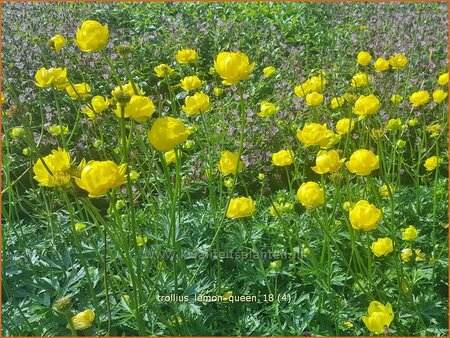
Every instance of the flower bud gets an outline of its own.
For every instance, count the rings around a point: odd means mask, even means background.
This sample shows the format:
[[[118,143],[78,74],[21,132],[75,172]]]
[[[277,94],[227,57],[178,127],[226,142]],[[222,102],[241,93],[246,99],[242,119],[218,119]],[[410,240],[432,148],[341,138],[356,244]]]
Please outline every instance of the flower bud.
[[[55,301],[54,305],[54,309],[59,312],[64,314],[69,312],[71,307],[71,296],[65,296]]]

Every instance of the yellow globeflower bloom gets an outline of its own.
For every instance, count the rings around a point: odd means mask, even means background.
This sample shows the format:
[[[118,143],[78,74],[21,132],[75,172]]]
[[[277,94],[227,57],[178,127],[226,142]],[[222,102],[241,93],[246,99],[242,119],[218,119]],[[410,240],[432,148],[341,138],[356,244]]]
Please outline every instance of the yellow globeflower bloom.
[[[182,106],[182,110],[188,115],[190,116],[198,114],[210,110],[211,106],[210,102],[209,97],[208,95],[202,92],[198,92],[191,96],[187,96],[185,99],[185,105]]]
[[[378,99],[375,95],[371,94],[367,96],[363,95],[360,96],[355,103],[353,110],[354,113],[362,117],[363,117],[374,114],[378,112],[380,108],[380,103]]]
[[[397,69],[401,69],[405,67],[407,65],[408,61],[408,60],[404,54],[396,54],[395,56],[391,56],[389,60],[389,62],[392,68]]]
[[[84,52],[96,52],[104,49],[108,41],[109,35],[108,26],[93,20],[86,20],[77,31],[75,40],[80,49]]]
[[[240,171],[244,168],[244,164],[242,162],[238,157],[238,153],[233,153],[229,151],[222,151],[220,159],[218,163],[218,168],[221,173],[225,175],[235,174]]]
[[[93,322],[95,318],[95,315],[93,311],[89,309],[86,310],[77,314],[71,318],[71,320],[76,331],[77,330],[85,330],[91,327]],[[67,324],[66,328],[70,328],[70,324]]]
[[[149,117],[151,117],[155,110],[155,107],[153,102],[150,98],[143,96],[136,95],[132,95],[130,101],[124,108],[124,118],[131,118],[139,123],[145,122]],[[122,107],[121,107],[120,103],[117,103],[117,107],[115,111],[116,116],[121,117],[121,111]]]
[[[144,96],[144,92],[136,83],[135,85],[137,92],[137,94],[135,93],[132,85],[131,82],[128,82],[127,84],[119,86],[117,86],[113,89],[111,93],[113,97],[116,97],[120,92],[124,92],[130,95],[130,96],[135,95],[137,95]]]
[[[374,170],[379,169],[379,157],[369,150],[363,149],[359,149],[354,152],[351,156],[349,161],[346,162],[346,166],[349,171],[360,176],[365,176],[370,174]]]
[[[390,101],[395,104],[398,104],[402,102],[403,101],[403,97],[397,94],[395,94],[391,96]]]
[[[53,86],[59,89],[64,89],[68,84],[67,73],[67,69],[58,67],[59,68],[51,68],[47,70],[44,66],[36,72],[35,77],[35,84],[39,87],[45,88]]]
[[[240,81],[247,80],[254,67],[254,63],[250,64],[249,59],[247,55],[241,52],[220,52],[217,57],[214,63],[215,68],[220,77],[229,84],[236,84]]]
[[[447,92],[440,89],[438,89],[434,91],[432,95],[433,97],[433,101],[437,103],[441,103],[442,102],[447,98],[448,94]]]
[[[316,166],[311,168],[314,171],[319,174],[323,174],[336,172],[341,167],[345,160],[340,158],[338,151],[334,150],[327,151],[322,150],[317,153],[316,159]]]
[[[25,129],[22,127],[13,127],[11,131],[11,137],[14,138],[18,138],[22,137],[25,133]]]
[[[52,86],[53,78],[53,77],[49,71],[44,67],[42,67],[36,72],[35,77],[35,82],[36,86],[43,88],[50,87]]]
[[[65,135],[67,134],[69,130],[67,126],[55,125],[51,125],[48,129],[48,131],[52,136]]]
[[[248,217],[256,210],[254,202],[252,198],[250,197],[240,197],[236,198],[232,198],[229,203],[226,216],[229,218],[233,219],[237,218]]]
[[[173,149],[169,151],[164,153],[164,158],[166,165],[169,165],[176,162],[177,154],[179,158],[182,154],[181,151],[178,150],[176,153],[174,149]]]
[[[427,171],[431,171],[435,170],[438,166],[443,161],[442,158],[438,158],[437,156],[433,156],[431,157],[426,159],[424,165]]]
[[[439,74],[438,80],[438,84],[442,85],[443,86],[448,84],[449,74],[447,71],[446,73],[444,73],[440,75]]]
[[[223,94],[223,89],[221,88],[215,87],[213,90],[215,96],[218,97],[222,94]]]
[[[61,51],[62,47],[64,47],[67,43],[67,39],[63,36],[58,34],[49,39],[49,46],[58,53]]]
[[[325,203],[325,197],[324,190],[320,187],[318,183],[314,182],[306,182],[301,185],[297,192],[297,197],[301,204],[305,207],[309,209],[314,208],[321,205]]]
[[[158,150],[164,152],[174,149],[177,145],[184,142],[188,138],[189,134],[188,130],[185,126],[182,121],[171,117],[164,118],[158,118],[153,124],[147,135],[152,146]]]
[[[163,78],[161,77],[169,76],[174,73],[174,71],[169,65],[165,64],[161,64],[153,68],[157,76]]]
[[[91,106],[83,106],[81,109],[82,112],[90,118],[94,118],[96,114],[100,113],[107,109],[109,106],[111,102],[110,100],[102,96],[94,96],[91,100]],[[91,109],[93,108],[94,110]]]
[[[86,190],[91,198],[105,195],[108,191],[125,183],[126,179],[126,164],[118,165],[112,161],[108,160],[109,161],[90,161],[81,169],[80,177],[75,178],[75,182],[81,189]]]
[[[412,225],[410,225],[406,228],[402,228],[401,231],[402,236],[402,240],[409,241],[411,241],[417,238],[418,234],[418,232],[416,228]]]
[[[276,69],[272,66],[268,66],[263,69],[263,72],[266,78],[273,76],[276,72]]]
[[[351,208],[349,213],[349,217],[351,224],[354,229],[367,231],[372,230],[377,228],[378,222],[382,220],[382,212],[372,204],[371,204],[365,200],[360,200]]]
[[[361,66],[365,66],[369,65],[372,59],[372,57],[369,53],[365,51],[362,51],[358,53],[357,57],[357,61]]]
[[[382,238],[378,238],[377,241],[372,243],[371,248],[371,249],[375,256],[379,257],[382,256],[386,256],[390,253],[393,252],[393,242],[390,238],[386,237]]]
[[[258,116],[263,117],[270,117],[277,113],[279,109],[279,107],[272,103],[267,101],[261,101],[260,106],[260,111],[258,114]]]
[[[74,100],[81,98],[88,95],[91,91],[91,87],[89,84],[85,83],[79,83],[77,84],[70,85],[72,84],[70,84],[65,88],[68,95]]]
[[[297,131],[296,135],[298,140],[306,146],[306,147],[314,145],[327,146],[329,139],[326,137],[329,136],[329,131],[326,124],[321,125],[316,123],[312,123],[310,124],[306,124],[301,130]]]
[[[193,63],[197,61],[198,57],[198,53],[193,49],[181,49],[183,50],[179,50],[176,55],[176,59],[180,64],[184,64]]]
[[[426,254],[421,252],[421,250],[419,249],[415,249],[414,251],[416,255],[416,257],[415,261],[424,261],[425,259]]]
[[[309,106],[317,106],[322,104],[324,100],[324,96],[321,94],[317,92],[313,92],[306,95],[306,104]]]
[[[404,262],[409,262],[413,254],[412,249],[408,248],[406,248],[401,251],[401,257]]]
[[[379,187],[379,192],[382,197],[389,197],[390,195],[395,193],[395,188],[391,185],[387,185],[385,184]]]
[[[386,331],[394,318],[394,314],[390,303],[387,303],[385,307],[382,303],[376,301],[372,301],[369,306],[368,311],[368,316],[362,316],[362,319],[368,330],[377,334],[387,333]]]
[[[413,107],[418,107],[424,105],[429,102],[430,98],[429,92],[421,90],[423,91],[418,91],[413,93],[409,98],[410,101]]]
[[[145,236],[137,235],[136,238],[137,245],[138,247],[142,246],[146,244],[148,240],[148,237],[144,235]]]
[[[79,233],[85,230],[86,228],[86,224],[78,222],[74,224],[75,231]]]
[[[390,65],[389,61],[383,58],[378,58],[375,63],[374,66],[376,72],[380,72],[385,71],[389,69]]]
[[[332,109],[336,109],[343,106],[345,102],[345,99],[342,97],[333,97],[331,101],[331,107]]]
[[[67,185],[70,181],[71,176],[70,174],[71,160],[69,152],[63,149],[59,148],[56,150],[52,150],[52,153],[38,160],[33,167],[33,171],[35,175],[33,178],[38,181],[40,185],[48,187],[63,186]]]
[[[287,166],[293,164],[294,154],[292,150],[280,150],[279,152],[272,154],[272,163],[276,166]]]
[[[359,88],[368,86],[370,82],[370,78],[367,74],[360,72],[358,72],[358,73],[354,75],[351,81],[351,86]]]
[[[195,90],[196,89],[201,88],[202,84],[201,80],[196,76],[186,76],[181,80],[180,85],[185,91]]]
[[[386,125],[386,129],[391,130],[397,130],[401,129],[402,125],[401,119],[399,118],[397,119],[390,119]]]
[[[347,134],[347,133],[352,131],[354,129],[355,125],[355,121],[352,119],[347,118],[343,118],[338,121],[336,125],[336,129],[338,134],[341,135]]]

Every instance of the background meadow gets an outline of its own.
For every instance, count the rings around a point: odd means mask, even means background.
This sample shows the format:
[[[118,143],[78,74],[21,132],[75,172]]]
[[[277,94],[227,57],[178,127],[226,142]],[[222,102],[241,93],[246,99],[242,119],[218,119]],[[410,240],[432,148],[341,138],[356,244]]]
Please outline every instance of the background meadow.
[[[4,335],[336,335],[448,336],[448,108],[445,94],[448,90],[447,6],[443,3],[66,3],[2,3],[2,267],[2,330]],[[185,138],[161,152],[147,135],[159,118],[174,117],[186,126]],[[55,187],[41,186],[35,166],[58,147],[70,153],[70,161]],[[40,68],[65,67],[69,83],[89,83],[91,92],[72,99],[63,88],[37,86]],[[108,27],[107,45],[98,52],[82,52],[73,39],[85,20],[95,20]],[[130,119],[121,117],[121,86],[136,95],[136,87],[154,104],[142,109],[146,118]],[[222,82],[236,67],[223,71],[218,61],[219,52],[244,52],[250,62],[239,60],[248,74],[230,86]],[[110,166],[88,182],[82,178],[87,169],[82,159],[127,164],[125,176]],[[187,97],[201,90],[210,101],[200,113],[187,114]],[[388,60],[399,53],[405,56],[408,63],[379,71],[374,66],[378,57]],[[231,258],[209,257],[222,251],[252,254],[271,252],[283,257]],[[352,172],[346,164],[359,149],[367,149],[380,158],[370,166],[371,156],[355,159]],[[199,54],[194,63],[180,63],[175,56],[182,49],[193,49]],[[104,111],[87,116],[94,95],[104,97]],[[99,178],[113,175],[126,180],[106,183],[106,191],[95,194]],[[359,98],[373,94],[380,104],[362,104],[363,115],[354,111]],[[58,33],[68,40],[58,53],[47,42]],[[201,79],[201,88],[184,89],[183,78],[195,75]],[[192,297],[203,294],[223,296],[222,302],[193,302]],[[189,302],[157,301],[160,295],[190,296]],[[230,296],[258,295],[259,302],[230,302]],[[351,86],[356,73],[368,74],[371,83]],[[355,127],[350,133],[338,126],[338,120],[353,118]],[[166,63],[174,72],[160,77],[154,67]],[[322,162],[317,160],[319,151],[336,152],[338,159],[325,156]],[[324,98],[304,95],[311,87]],[[429,99],[422,94],[410,101],[413,92],[428,91]],[[358,210],[361,199],[372,205]],[[51,168],[67,160],[58,156]],[[223,158],[224,150],[237,157]],[[362,50],[372,56],[357,58]],[[369,174],[360,170],[368,165]]]

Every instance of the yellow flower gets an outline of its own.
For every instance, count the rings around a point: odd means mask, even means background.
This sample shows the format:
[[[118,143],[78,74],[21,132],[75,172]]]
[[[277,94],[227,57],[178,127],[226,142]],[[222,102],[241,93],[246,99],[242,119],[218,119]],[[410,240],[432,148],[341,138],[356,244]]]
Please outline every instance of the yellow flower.
[[[382,238],[378,238],[377,241],[372,243],[371,248],[371,249],[375,256],[379,257],[382,256],[386,256],[393,251],[393,242],[390,238],[386,237]]]
[[[360,25],[359,29],[362,31],[365,31],[367,27],[365,26],[367,25]]]
[[[435,170],[438,166],[439,164],[443,162],[442,158],[438,158],[437,156],[433,156],[431,157],[426,159],[424,165],[427,171],[431,171]]]
[[[265,117],[270,117],[277,113],[279,109],[279,107],[274,104],[270,102],[262,100],[260,104],[260,111],[258,114],[258,116]]]
[[[80,177],[75,178],[76,184],[82,189],[87,191],[90,198],[105,195],[110,190],[125,183],[126,179],[125,173],[127,164],[118,165],[112,161],[96,161],[92,160],[85,165],[81,171]]]
[[[76,43],[83,52],[96,52],[104,49],[108,41],[109,35],[108,26],[93,20],[86,20],[77,31],[76,36]]]
[[[366,117],[366,116],[374,114],[378,112],[380,108],[380,103],[378,99],[375,95],[371,94],[367,96],[361,95],[355,103],[353,110],[354,113],[362,117]]]
[[[437,103],[441,103],[442,102],[447,98],[448,94],[447,92],[440,89],[438,89],[434,91],[432,95],[433,97],[433,101]]]
[[[22,127],[13,127],[11,131],[11,137],[14,138],[18,138],[22,137],[25,133],[25,129]]]
[[[63,46],[64,47],[67,43],[67,39],[63,36],[58,34],[49,39],[49,43],[50,47],[56,51],[58,54],[61,50]]]
[[[385,71],[389,69],[390,65],[389,61],[383,58],[378,58],[375,63],[374,66],[376,72],[380,72]]]
[[[223,89],[222,88],[214,87],[213,91],[215,96],[218,97],[223,93]]]
[[[202,92],[198,92],[191,96],[187,96],[185,99],[185,105],[182,106],[182,110],[188,115],[190,116],[198,114],[210,110],[211,106],[209,98],[209,96]]]
[[[265,179],[265,175],[263,173],[259,173],[258,176],[258,180],[262,181],[263,180]]]
[[[1,100],[1,104],[5,103],[6,102],[6,98],[4,97],[3,93],[0,93]]]
[[[174,149],[177,145],[184,142],[189,137],[189,133],[183,122],[177,119],[170,117],[164,118],[158,118],[153,124],[147,135],[151,144],[158,150],[164,152]]]
[[[401,231],[402,236],[402,240],[409,241],[411,241],[417,238],[418,234],[418,232],[416,228],[412,225],[410,225],[406,228],[402,228]]]
[[[421,250],[419,249],[415,249],[414,251],[416,255],[415,261],[424,261],[425,259],[426,254],[421,252]]]
[[[71,165],[71,160],[69,152],[63,149],[59,148],[56,150],[52,150],[52,153],[38,160],[33,167],[33,171],[35,175],[33,178],[38,181],[40,185],[48,187],[63,186],[67,185],[70,181],[71,176],[69,172]]]
[[[53,125],[51,125],[48,129],[48,131],[52,136],[65,135],[67,134],[69,130],[67,126]]]
[[[401,129],[402,124],[401,119],[397,118],[399,119],[390,119],[386,125],[386,129],[391,130],[397,130]]]
[[[231,178],[228,178],[224,180],[224,183],[225,187],[230,188],[233,186],[233,181],[235,181]]]
[[[237,198],[232,198],[229,203],[226,216],[232,219],[246,217],[251,216],[251,215],[256,209],[255,210],[255,205],[253,199],[250,197],[239,197]]]
[[[89,309],[86,310],[77,314],[71,318],[71,320],[76,331],[77,330],[85,330],[91,327],[93,322],[95,318],[95,315],[93,311]],[[70,328],[70,324],[67,324],[66,328]]]
[[[288,202],[282,204],[275,202],[273,202],[273,205],[269,208],[269,212],[273,217],[277,217],[278,215],[283,213],[292,211],[294,209],[294,205],[292,203]]]
[[[124,118],[131,118],[137,122],[141,123],[146,121],[150,117],[151,117],[155,110],[155,107],[153,102],[150,98],[143,96],[136,95],[132,95],[130,101],[124,108]],[[120,103],[117,103],[117,107],[115,111],[116,116],[121,117],[121,111],[122,107],[121,107]]]
[[[314,182],[306,182],[301,185],[297,192],[297,197],[301,204],[305,207],[309,209],[314,208],[323,204],[324,204],[325,200],[324,190],[320,187],[318,183]]]
[[[183,50],[179,50],[176,55],[176,60],[181,64],[185,64],[192,63],[196,62],[198,58],[198,54],[195,50],[191,49],[181,49]]]
[[[68,95],[74,100],[86,96],[91,92],[91,88],[89,84],[85,83],[79,83],[77,84],[70,84],[66,87],[65,88]]]
[[[408,125],[412,127],[417,126],[417,125],[419,121],[417,118],[413,118],[409,120],[408,121]]]
[[[67,77],[67,68],[51,68],[47,70],[44,66],[36,72],[35,77],[35,83],[38,87],[45,88],[53,86],[59,89],[63,89],[67,86],[68,82]]]
[[[336,109],[343,106],[345,102],[345,99],[342,97],[333,97],[331,101],[331,107],[332,109]]]
[[[108,108],[111,102],[110,100],[102,96],[94,96],[91,100],[91,106],[82,106],[81,111],[91,119],[95,117],[95,115],[102,112]]]
[[[357,57],[357,61],[361,66],[365,66],[369,65],[372,59],[372,57],[369,53],[365,51],[362,51],[358,53]]]
[[[444,73],[440,75],[439,74],[438,80],[438,84],[439,84],[443,86],[448,84],[449,73],[447,72],[445,73]]]
[[[254,63],[250,64],[249,59],[247,55],[241,52],[220,52],[217,57],[214,63],[214,66],[219,76],[229,84],[236,84],[240,81],[247,80],[254,67]]]
[[[374,170],[379,169],[379,157],[369,150],[363,149],[359,149],[354,152],[351,156],[349,161],[346,162],[346,166],[349,171],[360,176],[365,176],[370,174]]]
[[[86,229],[86,224],[78,222],[74,224],[75,231],[79,233]]]
[[[138,247],[145,245],[147,243],[148,239],[148,237],[144,235],[145,236],[137,235],[136,238],[136,242]]]
[[[270,77],[276,73],[276,69],[272,66],[268,66],[263,69],[263,72],[266,78]]]
[[[413,107],[418,107],[425,104],[429,102],[430,98],[430,96],[428,92],[426,91],[416,91],[418,92],[414,92],[409,98],[410,101]]]
[[[346,134],[354,129],[355,125],[355,121],[352,119],[347,118],[343,118],[338,121],[336,125],[336,129],[338,134],[342,135]]]
[[[319,76],[314,76],[309,79],[302,84],[298,86],[297,85],[294,89],[295,94],[299,97],[304,97],[308,94],[313,92],[317,92],[319,93],[323,91],[323,89],[324,85],[325,87],[326,81],[321,75]]]
[[[395,188],[391,185],[387,185],[385,184],[379,187],[379,192],[382,197],[389,197],[390,195],[395,193]]]
[[[401,103],[403,101],[403,97],[397,94],[393,94],[395,95],[392,95],[390,99],[392,103],[397,104]]]
[[[22,151],[22,154],[26,156],[28,156],[30,153],[30,149],[28,146],[26,149],[25,147]]]
[[[292,150],[280,150],[279,152],[272,154],[272,163],[276,166],[287,166],[293,164],[294,154]]]
[[[128,82],[127,84],[119,86],[117,86],[111,91],[112,96],[116,98],[117,96],[120,92],[124,92],[130,95],[130,96],[137,95],[144,96],[144,92],[136,83],[135,85],[137,92],[137,94],[135,93],[132,85],[131,82]]]
[[[165,64],[161,64],[153,68],[157,76],[158,77],[162,77],[169,76],[174,73],[174,71],[169,65]]]
[[[218,163],[218,168],[221,173],[225,175],[235,174],[240,171],[244,168],[244,164],[242,162],[238,157],[238,153],[233,153],[229,151],[222,151],[220,159]]]
[[[346,321],[342,324],[348,328],[353,328],[354,325],[349,321]]]
[[[408,61],[408,60],[404,54],[396,54],[395,56],[391,56],[389,60],[389,62],[392,68],[397,69],[401,69],[405,67],[407,65]]]
[[[404,248],[401,252],[401,257],[404,262],[409,262],[413,253],[411,249],[409,248]]]
[[[324,99],[323,95],[317,92],[313,92],[306,95],[306,104],[309,106],[317,106],[322,104],[324,100]]]
[[[376,301],[372,301],[369,306],[368,311],[368,316],[362,316],[362,319],[368,330],[377,334],[387,333],[386,331],[394,318],[394,314],[390,303],[387,303],[385,307],[382,303]]]
[[[176,153],[174,149],[173,149],[169,151],[164,153],[164,158],[166,165],[169,165],[176,162],[177,155],[179,156],[177,157],[181,157],[182,154],[180,150],[177,150],[177,153]]]
[[[323,174],[336,172],[342,165],[345,159],[340,159],[339,153],[335,150],[326,151],[322,150],[317,153],[316,159],[316,166],[311,169],[319,174]]]
[[[135,181],[140,177],[140,176],[139,172],[135,171],[136,170],[131,170],[129,174],[130,180],[134,182]]]
[[[329,136],[329,131],[326,124],[321,125],[316,123],[311,123],[304,126],[302,130],[297,131],[296,135],[298,140],[303,143],[306,147],[314,145],[326,146],[330,140],[326,137]]]
[[[202,84],[201,80],[196,76],[186,76],[181,80],[180,85],[185,91],[195,90],[196,89],[201,88]]]
[[[365,200],[359,200],[350,210],[349,217],[351,224],[354,229],[367,231],[372,230],[377,228],[378,222],[382,220],[382,212],[372,204]]]
[[[358,73],[354,75],[351,82],[351,86],[359,88],[368,86],[370,82],[370,79],[368,75],[364,73],[360,72],[358,72]]]

